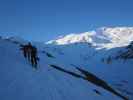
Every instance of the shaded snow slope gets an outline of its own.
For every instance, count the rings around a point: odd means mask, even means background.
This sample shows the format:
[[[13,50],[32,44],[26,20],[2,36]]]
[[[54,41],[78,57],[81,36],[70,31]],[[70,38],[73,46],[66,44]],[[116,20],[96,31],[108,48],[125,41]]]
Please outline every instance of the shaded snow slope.
[[[89,100],[87,99],[96,100],[113,100],[111,99],[118,100],[122,100],[121,98],[93,84],[81,79],[79,79],[67,74],[56,70],[48,66],[51,64],[62,66],[64,68],[75,72],[81,74],[80,72],[79,72],[66,61],[64,56],[64,60],[59,57],[61,56],[56,54],[56,52],[52,52],[53,47],[48,48],[46,48],[51,50],[47,51],[47,50],[44,52],[50,52],[53,56],[54,54],[55,58],[51,58],[46,55],[46,54],[39,50],[39,55],[40,59],[39,66],[38,70],[33,70],[31,66],[27,60],[25,60],[20,50],[19,49],[19,45],[13,42],[1,39],[0,40],[0,58],[1,56],[0,63],[0,68],[1,66],[0,75],[0,99],[3,100],[10,100],[8,99],[15,100],[74,100],[72,99],[81,100]],[[101,77],[103,76],[98,76]]]
[[[117,48],[113,48],[108,50],[106,49],[102,49],[98,50],[91,46],[86,43],[78,43],[78,44],[60,45],[52,45],[44,48],[44,50],[48,51],[51,54],[57,59],[69,68],[71,64],[72,69],[71,70],[73,69],[73,66],[77,66],[87,70],[93,73],[102,79],[106,80],[110,85],[123,94],[128,96],[132,100],[133,98],[133,85],[132,87],[133,81],[132,77],[133,63],[133,59],[127,59],[126,61],[121,59],[115,59],[113,58],[120,54],[120,50],[125,50],[125,47]]]

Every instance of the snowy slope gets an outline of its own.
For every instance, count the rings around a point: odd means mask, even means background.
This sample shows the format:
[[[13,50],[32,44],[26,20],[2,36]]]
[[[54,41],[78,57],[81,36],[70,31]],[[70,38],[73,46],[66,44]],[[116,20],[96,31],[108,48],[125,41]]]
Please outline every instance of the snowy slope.
[[[116,91],[122,95],[129,98],[129,100],[133,100],[133,88],[132,83],[133,85],[132,72],[133,60],[131,59],[124,62],[120,59],[121,60],[113,60],[107,64],[108,57],[117,55],[120,50],[125,50],[125,44],[127,44],[131,41],[129,39],[127,40],[123,39],[124,43],[120,48],[118,45],[118,40],[114,39],[110,39],[111,36],[105,36],[104,33],[106,29],[101,28],[92,33],[88,33],[78,34],[62,37],[60,39],[54,40],[49,44],[45,44],[35,43],[39,50],[38,51],[40,60],[39,62],[39,66],[38,70],[34,70],[31,66],[29,62],[23,57],[22,53],[19,48],[19,43],[24,44],[28,41],[24,41],[17,38],[6,39],[0,39],[0,68],[1,66],[0,75],[0,99],[3,100],[10,100],[8,99],[15,100],[74,100],[72,99],[81,100],[123,100],[121,97],[107,90],[102,87],[98,86],[92,82],[73,76],[69,72],[69,74],[60,70],[50,67],[50,65],[55,65],[60,67],[67,71],[69,71],[81,76],[84,76],[80,71],[75,68],[75,66],[84,69],[89,72],[95,75],[99,78],[103,80]],[[128,29],[131,37],[132,35],[131,30],[126,28],[127,31]],[[96,35],[98,31],[99,34],[102,29],[102,35]],[[86,38],[86,34],[90,35]],[[55,40],[58,45],[55,45]],[[99,47],[101,49],[96,49]],[[102,45],[105,44],[106,46]],[[109,33],[112,34],[114,33]],[[121,41],[120,42],[121,45]]]
[[[132,59],[126,60],[127,61],[121,59],[117,60],[114,58],[122,53],[121,52],[125,51],[126,50],[126,46],[130,44],[131,41],[133,41],[133,27],[119,27],[111,28],[103,27],[105,28],[100,28],[96,30],[91,32],[87,32],[79,34],[68,35],[63,37],[61,37],[58,39],[47,42],[49,44],[53,45],[52,49],[54,50],[51,52],[55,52],[60,55],[60,58],[62,58],[69,63],[74,64],[89,70],[89,71],[93,72],[97,75],[110,82],[111,82],[112,85],[120,90],[124,93],[128,95],[132,98],[133,92],[133,88],[132,83],[133,85],[132,73],[133,67],[132,69],[133,64],[133,60]],[[110,57],[112,61],[108,62],[108,60]],[[50,51],[49,48],[48,51]],[[56,43],[56,47],[55,45]]]
[[[19,45],[17,45],[6,40],[0,40],[0,56],[2,57],[0,61],[1,61],[0,66],[1,66],[0,79],[0,99],[3,100],[10,100],[8,99],[15,100],[63,100],[61,99],[68,100],[72,100],[74,99],[79,100],[83,99],[86,100],[90,99],[93,100],[97,100],[102,99],[100,100],[106,99],[111,100],[110,98],[117,100],[121,100],[120,98],[105,90],[81,79],[79,79],[58,71],[48,66],[50,64],[57,64],[63,66],[65,66],[57,60],[52,60],[45,55],[40,52],[39,56],[41,60],[39,64],[39,68],[37,71],[33,70],[31,66],[24,58],[22,54],[19,49]],[[102,96],[101,96],[97,94],[92,90],[96,89],[102,93]],[[71,71],[71,68],[67,68],[70,69]]]

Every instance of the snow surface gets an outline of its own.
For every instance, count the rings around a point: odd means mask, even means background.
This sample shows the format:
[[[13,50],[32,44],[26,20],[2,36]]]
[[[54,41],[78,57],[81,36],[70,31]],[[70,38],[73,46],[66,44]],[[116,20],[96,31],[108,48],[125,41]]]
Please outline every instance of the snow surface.
[[[109,56],[115,56],[120,50],[125,48],[124,46],[129,44],[132,40],[133,32],[133,28],[126,27],[122,28],[119,27],[115,28],[102,28],[95,30],[97,31],[82,33],[84,34],[73,34],[54,40],[50,41],[45,44],[35,43],[39,50],[38,51],[40,60],[39,62],[39,66],[38,70],[34,70],[28,61],[23,57],[22,53],[19,48],[19,43],[24,44],[23,39],[18,42],[14,42],[14,39],[7,40],[3,39],[0,39],[0,68],[1,66],[0,75],[0,100],[59,100],[116,100],[123,100],[119,97],[104,89],[82,79],[74,77],[66,73],[56,70],[48,65],[56,65],[61,67],[67,70],[69,70],[81,75],[81,73],[77,70],[76,70],[74,66],[77,66],[86,70],[92,73],[105,81],[118,92],[125,96],[129,98],[129,100],[133,100],[133,85],[132,87],[133,81],[132,77],[133,65],[133,60],[131,59],[124,62],[123,60],[114,60],[109,63],[107,63],[102,59],[106,60]],[[48,57],[47,53],[51,54],[54,57]],[[101,94],[96,93],[94,90],[98,90]],[[15,38],[15,41],[18,41],[18,39]],[[120,34],[124,34],[124,36]]]

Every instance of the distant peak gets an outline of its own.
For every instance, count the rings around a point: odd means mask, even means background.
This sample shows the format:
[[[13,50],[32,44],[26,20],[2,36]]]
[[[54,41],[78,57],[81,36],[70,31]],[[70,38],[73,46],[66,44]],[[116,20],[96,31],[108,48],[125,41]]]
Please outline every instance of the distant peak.
[[[100,28],[99,28],[93,31],[85,32],[77,34],[74,33],[63,36],[60,37],[54,40],[48,41],[47,44],[51,44],[62,45],[75,43],[86,42],[97,45],[105,45],[103,46],[110,44],[108,45],[112,44],[111,45],[119,46],[129,44],[132,40],[133,42],[133,27],[102,27]]]

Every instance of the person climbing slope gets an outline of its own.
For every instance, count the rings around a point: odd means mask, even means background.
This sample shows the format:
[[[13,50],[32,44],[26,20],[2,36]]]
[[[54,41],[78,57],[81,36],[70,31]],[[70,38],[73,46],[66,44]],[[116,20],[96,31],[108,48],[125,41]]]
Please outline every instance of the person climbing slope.
[[[37,68],[37,62],[39,59],[37,56],[37,49],[34,45],[33,47],[32,44],[30,42],[26,45],[21,45],[21,48],[20,48],[23,52],[24,57],[27,59],[28,59],[28,60],[32,65],[34,68]]]
[[[28,61],[31,61],[31,56],[32,44],[30,42],[25,46],[27,47],[26,51],[27,53],[27,57]]]
[[[20,45],[21,48],[19,49],[22,50],[24,56],[26,59],[28,54],[27,51],[28,47],[25,45]]]
[[[33,67],[37,68],[37,63],[38,59],[37,54],[37,48],[33,46],[32,45],[31,52],[31,63]]]

